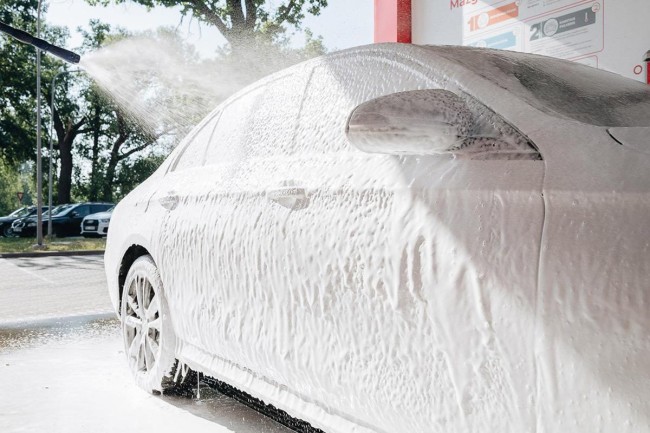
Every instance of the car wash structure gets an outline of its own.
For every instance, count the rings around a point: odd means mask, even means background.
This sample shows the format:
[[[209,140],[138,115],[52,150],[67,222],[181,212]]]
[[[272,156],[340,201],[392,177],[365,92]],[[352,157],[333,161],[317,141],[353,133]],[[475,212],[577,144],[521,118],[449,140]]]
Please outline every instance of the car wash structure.
[[[650,47],[650,1],[646,0],[421,0],[375,0],[375,42],[397,42],[423,44],[445,44],[483,47],[532,53],[575,61],[617,73],[630,78],[650,83],[650,72],[648,68],[648,51]]]

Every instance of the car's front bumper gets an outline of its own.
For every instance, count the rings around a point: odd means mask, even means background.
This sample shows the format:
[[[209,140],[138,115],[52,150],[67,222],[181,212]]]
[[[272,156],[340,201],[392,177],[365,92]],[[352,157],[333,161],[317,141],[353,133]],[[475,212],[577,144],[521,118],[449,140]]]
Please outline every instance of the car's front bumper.
[[[109,223],[102,223],[101,221],[95,224],[89,224],[83,223],[81,229],[81,235],[86,235],[107,236],[108,232]]]

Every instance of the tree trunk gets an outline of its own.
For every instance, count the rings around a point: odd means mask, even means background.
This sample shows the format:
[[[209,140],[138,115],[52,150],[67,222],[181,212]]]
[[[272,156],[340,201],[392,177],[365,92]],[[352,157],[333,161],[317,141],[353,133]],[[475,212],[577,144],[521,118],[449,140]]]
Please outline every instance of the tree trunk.
[[[73,165],[73,158],[72,153],[74,140],[81,132],[81,126],[87,121],[83,119],[76,123],[69,121],[65,126],[55,109],[54,116],[54,126],[57,134],[60,165],[57,189],[57,203],[60,204],[70,203],[71,199],[71,192]]]
[[[71,199],[71,193],[72,175],[73,167],[72,146],[75,136],[67,133],[59,144],[59,151],[60,167],[57,190],[57,203],[61,204],[70,203]]]
[[[94,202],[98,199],[100,187],[99,185],[101,176],[99,172],[99,158],[100,142],[99,144],[101,123],[100,122],[100,111],[99,104],[95,100],[94,115],[92,125],[93,141],[91,167],[90,185],[89,194],[89,199]]]
[[[119,156],[118,151],[119,147],[115,148],[111,153],[111,156],[108,165],[107,165],[105,177],[103,185],[103,200],[106,202],[112,202],[113,198],[113,185],[116,172],[117,165],[119,161]]]
[[[120,150],[123,145],[131,135],[129,128],[128,128],[121,112],[116,111],[116,117],[119,134],[112,146],[109,161],[106,169],[103,187],[103,200],[107,202],[112,202],[113,196],[113,185],[116,173],[117,164],[127,155],[121,155]]]

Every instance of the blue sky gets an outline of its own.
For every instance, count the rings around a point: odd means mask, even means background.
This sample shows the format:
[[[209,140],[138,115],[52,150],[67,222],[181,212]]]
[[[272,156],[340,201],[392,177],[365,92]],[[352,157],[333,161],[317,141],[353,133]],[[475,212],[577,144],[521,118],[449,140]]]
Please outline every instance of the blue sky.
[[[223,39],[215,29],[204,24],[200,25],[194,20],[186,18],[181,24],[181,16],[178,9],[158,8],[148,11],[145,7],[133,4],[104,7],[98,6],[89,6],[84,0],[52,0],[47,2],[49,9],[47,16],[49,22],[57,25],[66,26],[70,29],[72,36],[69,46],[74,48],[80,44],[81,38],[76,31],[77,27],[86,25],[91,18],[98,18],[105,22],[134,31],[141,31],[164,26],[178,27],[180,34],[189,42],[195,45],[202,56],[211,57],[215,49],[215,40],[223,42]],[[373,33],[373,0],[329,0],[329,6],[325,8],[320,16],[307,18],[304,23],[304,27],[310,28],[315,34],[323,36],[326,47],[330,50],[340,49],[372,43]],[[298,43],[304,39],[298,34],[295,38]]]

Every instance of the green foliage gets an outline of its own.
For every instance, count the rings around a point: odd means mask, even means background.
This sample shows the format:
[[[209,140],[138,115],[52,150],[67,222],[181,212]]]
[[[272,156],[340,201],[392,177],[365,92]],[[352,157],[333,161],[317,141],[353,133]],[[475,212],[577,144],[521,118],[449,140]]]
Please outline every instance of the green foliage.
[[[91,250],[100,251],[105,249],[106,242],[106,238],[96,239],[74,239],[62,238],[47,243],[45,251],[70,251]],[[0,240],[0,253],[39,252],[33,248],[34,242],[34,238],[6,238],[2,237]]]
[[[9,163],[14,164],[27,159],[33,159],[36,151],[36,50],[31,46],[21,43],[6,35],[0,34],[0,104],[0,155],[4,156]],[[36,33],[35,21],[38,0],[0,0],[0,21],[19,29],[32,33]],[[62,61],[44,54],[41,58],[42,76],[42,91],[46,94],[51,78],[62,65]],[[42,37],[56,44],[63,44],[67,37],[67,30],[43,25]],[[43,133],[47,133],[46,125],[47,117],[43,117]],[[46,101],[42,100],[43,105],[47,105]]]
[[[0,157],[0,217],[8,214],[22,205],[18,200],[16,192],[23,192],[23,186],[19,172]]]
[[[116,181],[113,187],[113,196],[114,200],[120,200],[141,183],[153,174],[164,161],[166,157],[165,155],[147,155],[131,161],[127,160],[122,164],[118,173]]]
[[[152,104],[160,103],[183,108],[183,119],[191,119],[180,127],[163,118],[155,128],[139,126],[115,101],[108,97],[84,74],[65,73],[56,77],[55,108],[53,113],[49,110],[52,78],[61,71],[69,71],[68,65],[49,55],[42,55],[42,94],[43,146],[48,146],[49,124],[52,119],[56,130],[53,138],[55,170],[54,185],[59,190],[59,197],[70,197],[74,200],[119,200],[149,176],[164,160],[171,141],[163,137],[171,132],[181,138],[188,128],[232,92],[269,73],[325,52],[322,40],[307,30],[304,48],[291,47],[287,27],[298,28],[307,14],[318,15],[328,0],[211,0],[207,1],[133,0],[148,7],[181,5],[182,14],[217,27],[230,43],[229,47],[221,50],[219,59],[201,60],[170,30],[160,30],[158,34],[169,33],[167,40],[182,46],[184,70],[205,73],[218,71],[229,76],[224,81],[233,83],[214,95],[177,94],[157,76],[139,76],[139,85],[156,89]],[[18,204],[16,191],[25,191],[25,204],[31,200],[34,188],[33,163],[25,166],[24,162],[34,160],[36,151],[36,57],[34,48],[0,33],[0,171],[0,213],[14,210]],[[0,21],[34,34],[38,0],[0,0]],[[81,30],[84,37],[81,53],[96,52],[108,44],[131,36],[126,32],[92,19],[88,26]],[[68,30],[43,24],[41,37],[59,46],[65,46]],[[92,4],[126,3],[126,0],[86,0]],[[48,151],[44,151],[43,165],[46,177]]]
[[[257,0],[189,0],[184,1],[168,0],[86,0],[92,5],[98,4],[105,5],[126,3],[132,1],[150,8],[158,6],[169,7],[180,7],[183,16],[189,16],[205,23],[216,27],[231,45],[233,49],[254,45],[259,34],[266,33],[282,32],[287,26],[299,27],[307,14],[319,15],[322,9],[328,5],[328,0],[283,0],[279,1]]]

